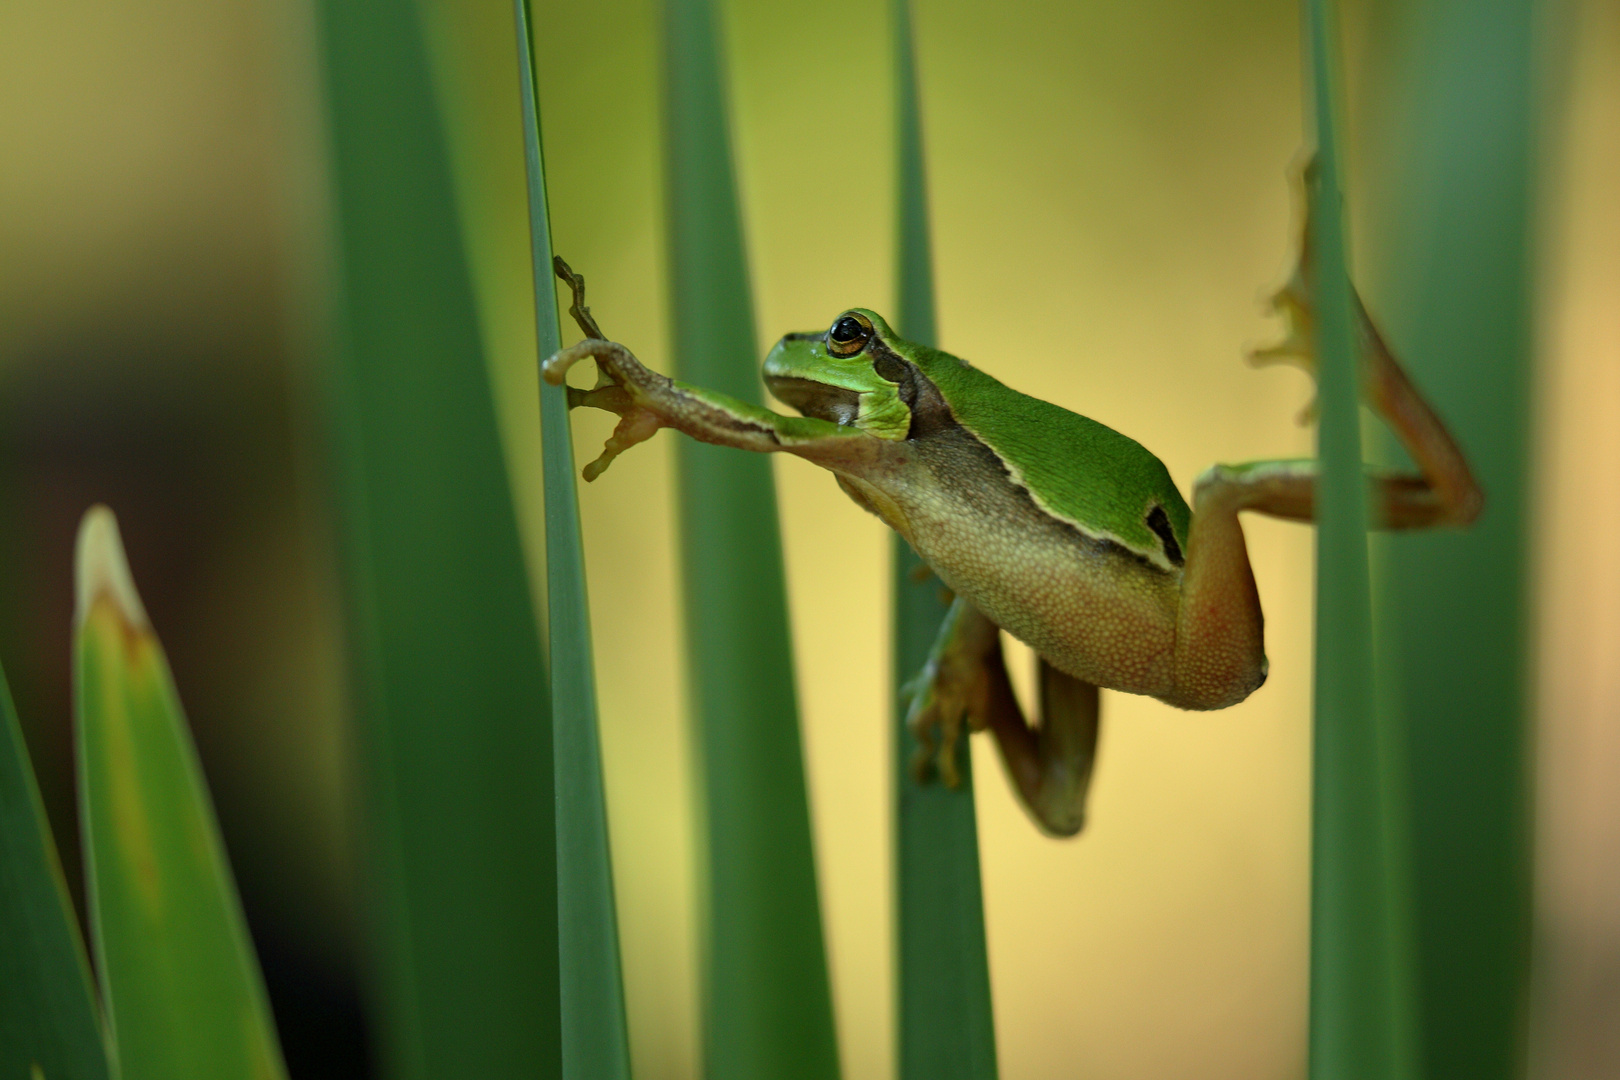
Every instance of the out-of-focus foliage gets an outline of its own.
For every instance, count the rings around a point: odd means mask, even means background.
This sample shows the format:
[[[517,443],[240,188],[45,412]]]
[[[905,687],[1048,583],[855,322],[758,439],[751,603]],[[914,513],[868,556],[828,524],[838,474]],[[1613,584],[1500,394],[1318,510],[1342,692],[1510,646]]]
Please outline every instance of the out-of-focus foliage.
[[[409,1],[325,0],[317,6],[331,136],[338,286],[330,417],[349,587],[351,644],[365,779],[375,1002],[386,1069],[390,1076],[416,1078],[554,1077],[559,1074],[555,846],[549,697],[537,627],[497,423],[437,99],[418,8]],[[516,48],[506,54],[515,82]]]
[[[0,950],[0,1073],[24,1077],[32,1068],[64,1080],[105,1080],[108,1074],[107,1058],[84,952],[8,688],[0,676],[0,806],[0,940],[8,944]]]
[[[918,676],[947,609],[942,588],[901,536],[892,537],[894,735],[891,770],[894,788],[897,1034],[897,1073],[901,1080],[991,1080],[997,1075],[994,1028],[985,937],[972,762],[965,741],[958,747],[960,786],[954,790],[917,780],[912,769],[915,740],[905,722],[910,700],[900,689]],[[895,326],[908,338],[933,346],[937,341],[927,188],[909,0],[893,0],[896,183]]]
[[[1546,151],[1557,143],[1563,97],[1557,88],[1572,45],[1551,9],[1520,0],[1378,9],[1374,40],[1398,31],[1405,48],[1377,50],[1372,107],[1387,123],[1364,132],[1364,152],[1377,163],[1366,197],[1370,292],[1416,381],[1441,407],[1487,495],[1484,513],[1470,529],[1386,537],[1375,543],[1375,639],[1380,643],[1381,725],[1404,739],[1394,750],[1408,772],[1409,909],[1417,982],[1409,1009],[1426,1076],[1432,1080],[1509,1080],[1525,1070],[1530,993],[1532,700],[1531,681],[1533,406],[1545,359],[1536,355],[1535,286],[1537,251],[1550,250],[1537,200]],[[1393,462],[1402,454],[1386,440],[1376,450]],[[1569,724],[1568,715],[1546,717],[1550,724]]]
[[[839,1069],[809,819],[772,465],[765,457],[681,440],[677,450],[681,560],[689,683],[703,806],[702,924],[705,1071],[716,1080],[743,1080],[763,1076],[811,1080],[836,1080]],[[726,114],[723,58],[712,0],[670,0],[664,9],[664,118],[670,306],[675,369],[683,380],[754,402],[762,401],[750,287]]]
[[[104,506],[88,512],[78,540],[75,656],[75,706],[81,811],[92,938],[116,1073],[130,1080],[276,1080],[286,1075],[262,984],[208,795],[165,657],[134,587],[113,516]]]

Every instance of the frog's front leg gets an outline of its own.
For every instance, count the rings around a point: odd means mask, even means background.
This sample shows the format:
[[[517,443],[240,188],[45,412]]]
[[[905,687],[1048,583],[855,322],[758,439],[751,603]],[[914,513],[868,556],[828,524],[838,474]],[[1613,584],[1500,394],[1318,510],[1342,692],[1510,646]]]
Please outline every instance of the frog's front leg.
[[[651,437],[662,427],[674,428],[700,441],[759,452],[790,451],[827,465],[862,456],[854,441],[875,441],[859,430],[819,419],[783,416],[727,395],[682,383],[648,369],[623,345],[610,341],[588,338],[550,357],[542,363],[542,376],[552,385],[563,385],[568,369],[585,358],[594,359],[606,383],[588,391],[569,388],[570,405],[603,408],[622,417],[601,456],[584,469],[585,479],[594,480],[620,452]]]
[[[1004,763],[1021,801],[1041,831],[1053,836],[1073,836],[1082,829],[1098,734],[1099,688],[1056,670],[1042,658],[1040,662],[1040,723],[1036,728],[1027,723],[1008,678],[998,627],[966,600],[958,596],[950,608],[922,673],[909,687],[912,697],[906,722],[919,744],[912,768],[920,782],[933,768],[948,787],[959,784],[956,754],[964,723],[974,731],[988,727],[995,735]]]
[[[674,428],[704,442],[763,452],[788,450],[830,468],[862,469],[879,456],[872,445],[876,441],[858,430],[823,420],[801,417],[785,417],[727,395],[681,383],[646,368],[624,345],[607,340],[585,303],[585,280],[557,256],[553,266],[558,277],[569,285],[573,300],[570,312],[587,338],[547,358],[541,365],[542,378],[554,385],[564,385],[569,369],[586,357],[596,360],[599,382],[589,391],[568,386],[568,407],[588,406],[613,412],[621,417],[601,456],[582,470],[586,481],[595,480],[622,451],[653,436],[662,427]]]

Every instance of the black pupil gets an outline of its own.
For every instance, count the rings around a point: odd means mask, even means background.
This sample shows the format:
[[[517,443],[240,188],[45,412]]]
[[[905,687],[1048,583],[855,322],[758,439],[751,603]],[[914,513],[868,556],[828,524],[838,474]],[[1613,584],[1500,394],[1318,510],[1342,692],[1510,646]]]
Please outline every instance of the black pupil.
[[[863,328],[860,322],[855,317],[846,315],[838,320],[831,329],[830,336],[833,341],[843,344],[859,339],[863,333]]]

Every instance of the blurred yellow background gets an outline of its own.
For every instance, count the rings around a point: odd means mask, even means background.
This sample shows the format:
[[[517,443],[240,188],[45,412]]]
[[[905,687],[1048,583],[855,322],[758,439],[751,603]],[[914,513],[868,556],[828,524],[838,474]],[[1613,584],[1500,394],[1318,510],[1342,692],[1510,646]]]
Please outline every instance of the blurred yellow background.
[[[310,387],[323,327],[326,229],[318,74],[304,5],[152,0],[138,8],[15,0],[0,13],[0,352],[3,652],[66,853],[73,849],[66,715],[67,550],[73,521],[96,498],[121,512],[134,565],[198,733],[298,1076],[357,1075],[354,877],[336,590]],[[915,10],[943,345],[1017,387],[1114,425],[1159,453],[1184,489],[1211,462],[1310,454],[1314,433],[1295,422],[1312,389],[1296,371],[1245,368],[1241,350],[1276,333],[1260,302],[1290,266],[1294,207],[1284,176],[1302,141],[1296,6],[1284,0],[1073,5],[918,1]],[[1245,525],[1268,619],[1269,684],[1244,705],[1208,716],[1179,713],[1151,700],[1110,694],[1087,833],[1068,843],[1040,838],[1011,799],[988,744],[976,746],[985,892],[1001,1073],[1008,1080],[1302,1077],[1305,1051],[1312,552],[1310,530],[1256,518]],[[1549,27],[1549,49],[1575,43],[1564,87],[1550,87],[1543,220],[1539,658],[1543,742],[1538,1067],[1546,1076],[1602,1077],[1620,1070],[1620,852],[1620,712],[1620,581],[1607,565],[1610,478],[1620,472],[1615,183],[1620,183],[1620,20],[1599,0],[1583,0]],[[668,434],[629,454],[582,494],[634,1068],[643,1080],[698,1076],[692,775],[680,657]],[[736,159],[763,351],[783,331],[819,328],[848,305],[891,305],[892,231],[887,4],[863,0],[790,5],[724,4]],[[891,1076],[893,1052],[888,726],[887,532],[812,466],[777,462],[820,882],[845,1075],[852,1080]],[[608,333],[668,371],[658,114],[657,5],[641,0],[536,4],[554,246],[589,278],[593,310]],[[543,559],[528,244],[509,8],[424,0],[515,490],[534,567]],[[594,456],[609,419],[580,414],[574,432],[582,460]],[[1359,56],[1377,53],[1348,4],[1353,105]]]

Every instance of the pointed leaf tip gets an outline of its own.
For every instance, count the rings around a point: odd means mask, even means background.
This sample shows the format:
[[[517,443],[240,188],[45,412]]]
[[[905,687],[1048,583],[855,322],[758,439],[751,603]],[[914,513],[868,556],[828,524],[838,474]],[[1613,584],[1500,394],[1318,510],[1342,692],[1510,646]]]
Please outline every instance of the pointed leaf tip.
[[[115,514],[103,504],[97,504],[87,511],[81,523],[77,538],[75,567],[76,599],[75,625],[82,625],[94,601],[103,594],[110,600],[130,627],[149,630],[150,624],[130,572]]]

